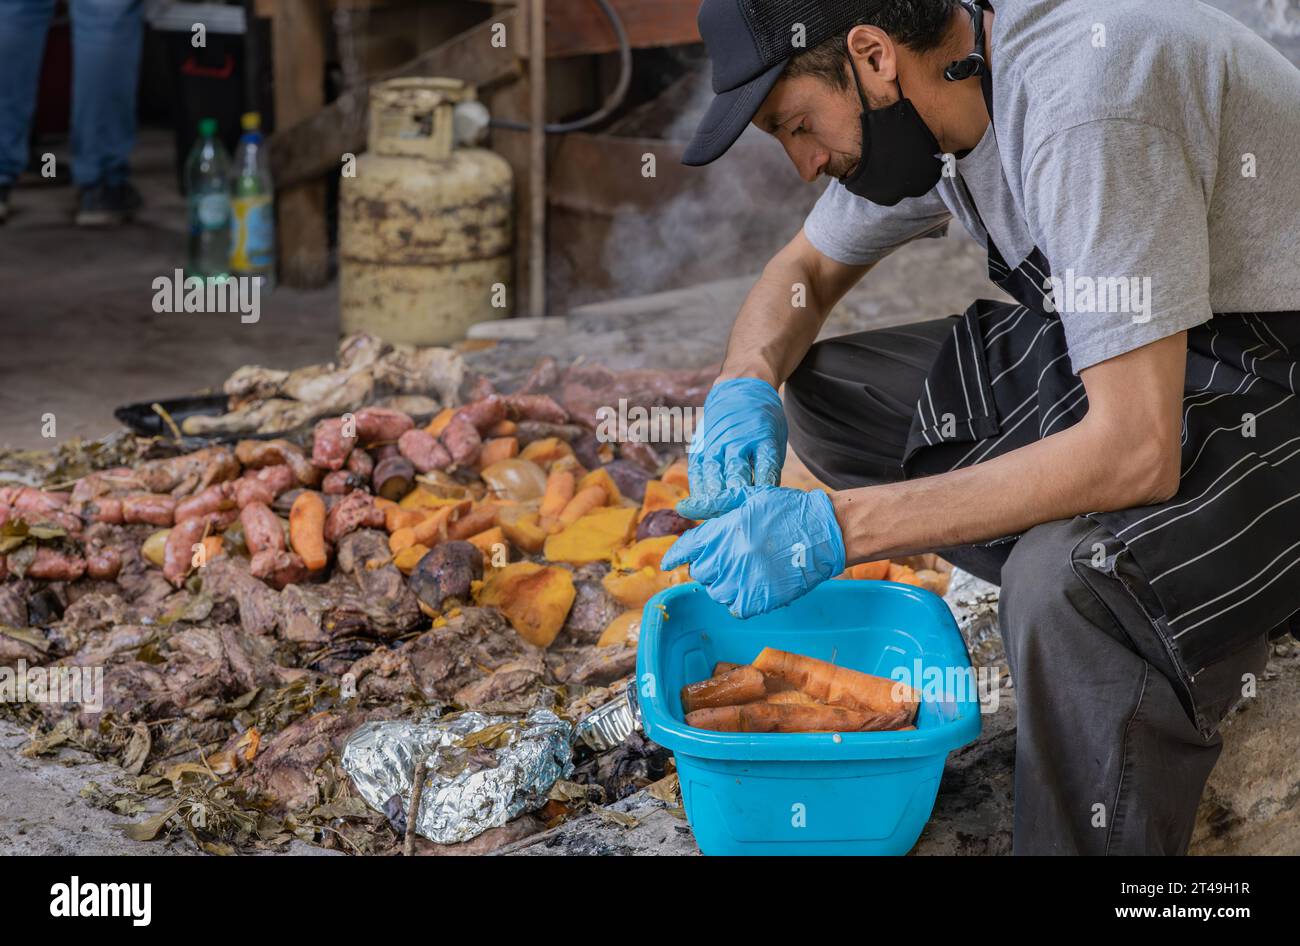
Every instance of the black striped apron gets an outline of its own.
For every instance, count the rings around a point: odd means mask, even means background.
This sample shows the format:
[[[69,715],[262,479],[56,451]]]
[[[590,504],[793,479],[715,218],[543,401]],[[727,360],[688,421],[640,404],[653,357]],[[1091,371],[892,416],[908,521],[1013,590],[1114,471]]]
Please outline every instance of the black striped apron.
[[[1283,631],[1300,609],[1300,403],[1296,387],[1300,354],[1300,312],[1223,313],[1189,331],[1182,437],[1182,482],[1175,498],[1156,505],[1087,515],[1111,533],[1096,567],[1114,575],[1119,556],[1145,577],[1137,586],[1125,582],[1144,609],[1188,690],[1202,670],[1272,631]],[[1084,386],[1071,369],[1061,319],[1045,307],[1044,287],[1051,271],[1038,248],[1013,268],[988,239],[989,277],[1020,304],[978,300],[959,318],[930,371],[916,409],[903,465],[908,477],[951,471],[999,456],[1077,423],[1088,410]],[[992,116],[991,81],[985,80],[985,95]],[[1011,535],[988,545],[1015,541]]]

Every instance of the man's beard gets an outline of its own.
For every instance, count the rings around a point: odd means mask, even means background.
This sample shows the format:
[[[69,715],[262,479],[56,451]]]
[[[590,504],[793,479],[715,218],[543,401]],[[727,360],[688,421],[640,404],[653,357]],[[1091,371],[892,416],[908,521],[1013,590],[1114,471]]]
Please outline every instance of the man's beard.
[[[862,132],[860,126],[856,131],[857,142],[854,151],[832,156],[827,165],[825,173],[838,180],[843,180],[856,170],[862,159]]]
[[[860,152],[858,155],[847,155],[837,156],[828,163],[826,173],[839,180],[843,180],[855,171],[861,160]]]

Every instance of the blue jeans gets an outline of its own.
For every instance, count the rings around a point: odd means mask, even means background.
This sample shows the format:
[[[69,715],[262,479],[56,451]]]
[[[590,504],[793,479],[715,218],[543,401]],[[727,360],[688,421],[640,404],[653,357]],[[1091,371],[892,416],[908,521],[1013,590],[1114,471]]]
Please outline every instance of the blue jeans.
[[[135,141],[137,86],[143,36],[142,0],[70,0],[74,65],[71,148],[73,181],[81,188],[99,183],[119,184],[129,174],[129,157]],[[31,126],[46,35],[54,9],[54,0],[0,0],[0,185],[12,184],[26,167]]]

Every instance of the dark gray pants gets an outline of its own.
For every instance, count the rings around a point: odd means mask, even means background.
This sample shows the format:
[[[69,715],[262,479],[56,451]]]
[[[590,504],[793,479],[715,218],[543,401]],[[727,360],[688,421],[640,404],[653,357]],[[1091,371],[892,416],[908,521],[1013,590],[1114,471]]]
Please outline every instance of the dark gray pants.
[[[1018,711],[1013,852],[1019,854],[1182,854],[1189,845],[1201,792],[1221,750],[1221,736],[1204,737],[1192,721],[1172,681],[1178,678],[1150,621],[1120,580],[1086,566],[1094,541],[1106,532],[1093,521],[1080,518],[1037,525],[1014,542],[999,546],[939,550],[948,560],[986,580],[1001,584],[1000,626],[1016,689]],[[948,319],[828,339],[815,345],[785,386],[791,445],[813,473],[831,488],[844,489],[901,479],[904,447],[923,381],[953,321]],[[1239,694],[1244,673],[1261,674],[1268,654],[1267,637],[1262,633],[1259,642],[1199,675],[1194,697],[1202,713],[1224,713]]]

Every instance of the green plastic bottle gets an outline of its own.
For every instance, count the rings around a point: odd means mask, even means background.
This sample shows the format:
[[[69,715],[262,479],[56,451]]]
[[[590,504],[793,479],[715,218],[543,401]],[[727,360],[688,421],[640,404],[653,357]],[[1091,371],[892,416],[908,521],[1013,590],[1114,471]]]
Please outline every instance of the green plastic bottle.
[[[238,144],[231,173],[232,237],[230,255],[230,272],[237,276],[261,277],[269,288],[274,283],[276,258],[275,247],[274,199],[268,152],[260,128],[260,114],[250,111],[241,117],[242,135]]]
[[[198,137],[187,159],[184,175],[189,223],[189,237],[186,275],[207,279],[224,279],[228,274],[231,237],[231,204],[228,183],[230,159],[217,135],[217,121],[206,117],[198,123]]]

